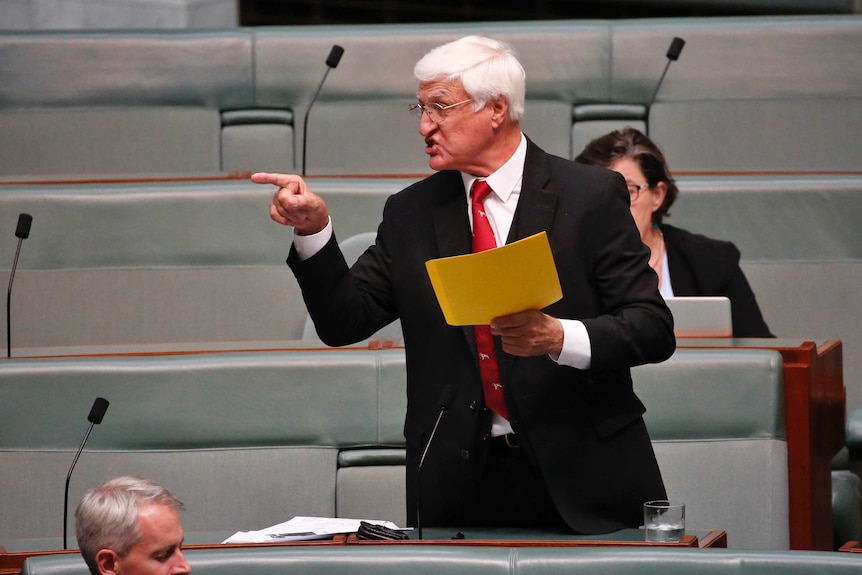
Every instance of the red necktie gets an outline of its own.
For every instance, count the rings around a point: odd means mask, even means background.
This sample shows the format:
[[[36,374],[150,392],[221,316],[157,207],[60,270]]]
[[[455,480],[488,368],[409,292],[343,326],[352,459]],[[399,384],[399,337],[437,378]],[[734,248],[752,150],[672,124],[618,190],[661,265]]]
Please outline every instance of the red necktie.
[[[507,419],[508,417],[494,345],[489,325],[474,326],[481,375],[486,405],[497,414]],[[485,181],[477,180],[473,185],[471,206],[473,219],[473,234],[472,249],[473,253],[479,252],[497,247],[492,228],[486,216],[483,201],[493,191]]]

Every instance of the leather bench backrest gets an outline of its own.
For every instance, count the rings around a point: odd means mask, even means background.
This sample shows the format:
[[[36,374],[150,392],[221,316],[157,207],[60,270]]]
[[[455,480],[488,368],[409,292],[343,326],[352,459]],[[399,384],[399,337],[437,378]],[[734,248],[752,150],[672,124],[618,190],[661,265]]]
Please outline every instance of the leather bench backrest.
[[[232,169],[232,158],[222,162],[221,112],[227,110],[255,107],[252,68],[252,37],[248,31],[238,29],[197,31],[100,31],[0,32],[0,141],[0,174],[19,176],[132,174],[213,174]]]
[[[295,279],[285,264],[293,231],[270,220],[268,208],[275,187],[255,185],[246,180],[183,182],[3,186],[0,190],[0,220],[4,229],[14,230],[20,212],[34,216],[30,237],[22,243],[11,301],[12,342],[14,347],[117,345],[143,343],[270,340],[294,339],[302,336],[306,313]],[[312,187],[327,201],[339,238],[377,228],[386,198],[405,184],[400,180],[313,180]],[[8,275],[15,255],[16,241],[0,241],[0,272]],[[0,337],[5,347],[5,329]]]
[[[527,103],[524,125],[526,132],[548,150],[567,157],[571,154],[570,129],[572,104],[577,101],[603,101],[608,95],[610,25],[601,21],[556,22],[457,24],[373,25],[349,28],[334,26],[291,28],[264,28],[255,32],[255,73],[259,105],[267,107],[291,107],[303,118],[312,92],[326,70],[324,61],[333,43],[346,49],[339,66],[328,75],[324,88],[308,119],[307,174],[430,174],[417,122],[407,113],[407,106],[415,101],[416,81],[412,73],[414,64],[431,48],[469,34],[488,35],[511,43],[527,72]]]
[[[513,547],[388,545],[384,546],[303,546],[260,549],[188,550],[187,557],[194,572],[200,575],[227,575],[241,571],[254,575],[279,575],[288,572],[299,575],[310,575],[323,572],[334,575],[365,575],[409,572],[423,575],[439,573],[441,568],[456,575],[559,575],[566,574],[599,575],[636,573],[646,575],[688,575],[695,572],[713,575],[786,575],[802,573],[814,575],[848,575],[857,573],[861,562],[854,554],[833,552],[666,548]],[[23,575],[87,575],[86,567],[80,556],[74,555],[31,557],[24,564]]]
[[[846,127],[862,125],[862,71],[856,57],[862,50],[862,18],[855,16],[825,16],[814,18],[788,17],[624,20],[614,24],[612,35],[612,73],[611,102],[648,103],[665,61],[661,58],[674,35],[687,41],[679,60],[672,64],[649,114],[649,130],[675,171],[802,171],[859,170],[857,131]]]
[[[112,402],[102,423],[93,431],[74,477],[70,500],[75,502],[86,488],[115,474],[138,473],[161,481],[190,502],[190,525],[201,531],[229,530],[232,517],[259,524],[238,526],[235,530],[261,528],[290,518],[287,514],[353,515],[362,510],[396,520],[404,518],[403,461],[393,448],[403,449],[403,424],[406,407],[404,353],[402,349],[204,353],[184,355],[8,359],[0,364],[0,421],[4,421],[0,456],[0,507],[4,508],[0,537],[49,537],[58,534],[62,476],[87,428],[86,414],[96,396]],[[763,350],[679,350],[667,363],[635,370],[636,386],[648,408],[647,424],[653,432],[663,474],[672,494],[687,498],[691,529],[731,528],[743,537],[736,544],[780,547],[780,535],[786,503],[786,452],[783,439],[780,356]],[[728,469],[748,487],[724,498],[722,489],[740,490],[721,469]],[[281,489],[278,506],[265,507],[273,489]],[[240,501],[249,509],[239,514]]]
[[[764,317],[772,332],[781,337],[802,337],[815,341],[841,339],[844,351],[844,378],[847,388],[847,403],[851,408],[862,404],[862,330],[855,314],[846,311],[862,308],[862,244],[859,240],[862,219],[862,177],[855,175],[762,176],[687,176],[678,178],[680,195],[666,222],[715,238],[733,241],[741,252],[742,267],[753,289]]]

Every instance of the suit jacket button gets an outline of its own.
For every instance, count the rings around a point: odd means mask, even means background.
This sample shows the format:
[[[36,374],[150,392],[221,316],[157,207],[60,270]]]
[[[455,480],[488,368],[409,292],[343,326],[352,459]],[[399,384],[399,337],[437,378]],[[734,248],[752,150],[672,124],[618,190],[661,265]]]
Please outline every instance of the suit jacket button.
[[[470,459],[470,451],[466,449],[462,450],[461,450],[460,454],[462,459],[466,460]]]
[[[469,410],[474,413],[475,413],[478,407],[478,403],[475,399],[470,402],[469,406]]]

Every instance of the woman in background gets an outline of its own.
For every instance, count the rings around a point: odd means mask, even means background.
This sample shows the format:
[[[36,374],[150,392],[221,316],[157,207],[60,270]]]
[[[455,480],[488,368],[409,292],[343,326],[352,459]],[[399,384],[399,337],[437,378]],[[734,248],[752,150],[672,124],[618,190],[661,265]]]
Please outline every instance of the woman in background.
[[[679,193],[662,152],[646,135],[636,129],[628,128],[611,132],[590,142],[576,158],[576,162],[606,167],[623,175],[628,186],[631,202],[630,208],[643,242],[651,249],[650,265],[658,274],[660,292],[664,297],[681,296],[726,296],[730,299],[734,337],[773,337],[763,318],[754,294],[739,264],[740,252],[732,242],[713,239],[662,223]]]

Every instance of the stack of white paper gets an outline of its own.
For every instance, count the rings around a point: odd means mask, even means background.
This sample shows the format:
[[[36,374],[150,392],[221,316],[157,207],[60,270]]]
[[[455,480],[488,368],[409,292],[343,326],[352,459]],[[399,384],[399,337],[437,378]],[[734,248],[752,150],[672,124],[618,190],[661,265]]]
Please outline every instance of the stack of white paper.
[[[361,521],[382,525],[394,530],[405,530],[388,521],[363,519],[312,517],[297,516],[290,520],[258,531],[239,531],[221,543],[256,543],[324,539],[329,538],[337,534],[358,532]]]

